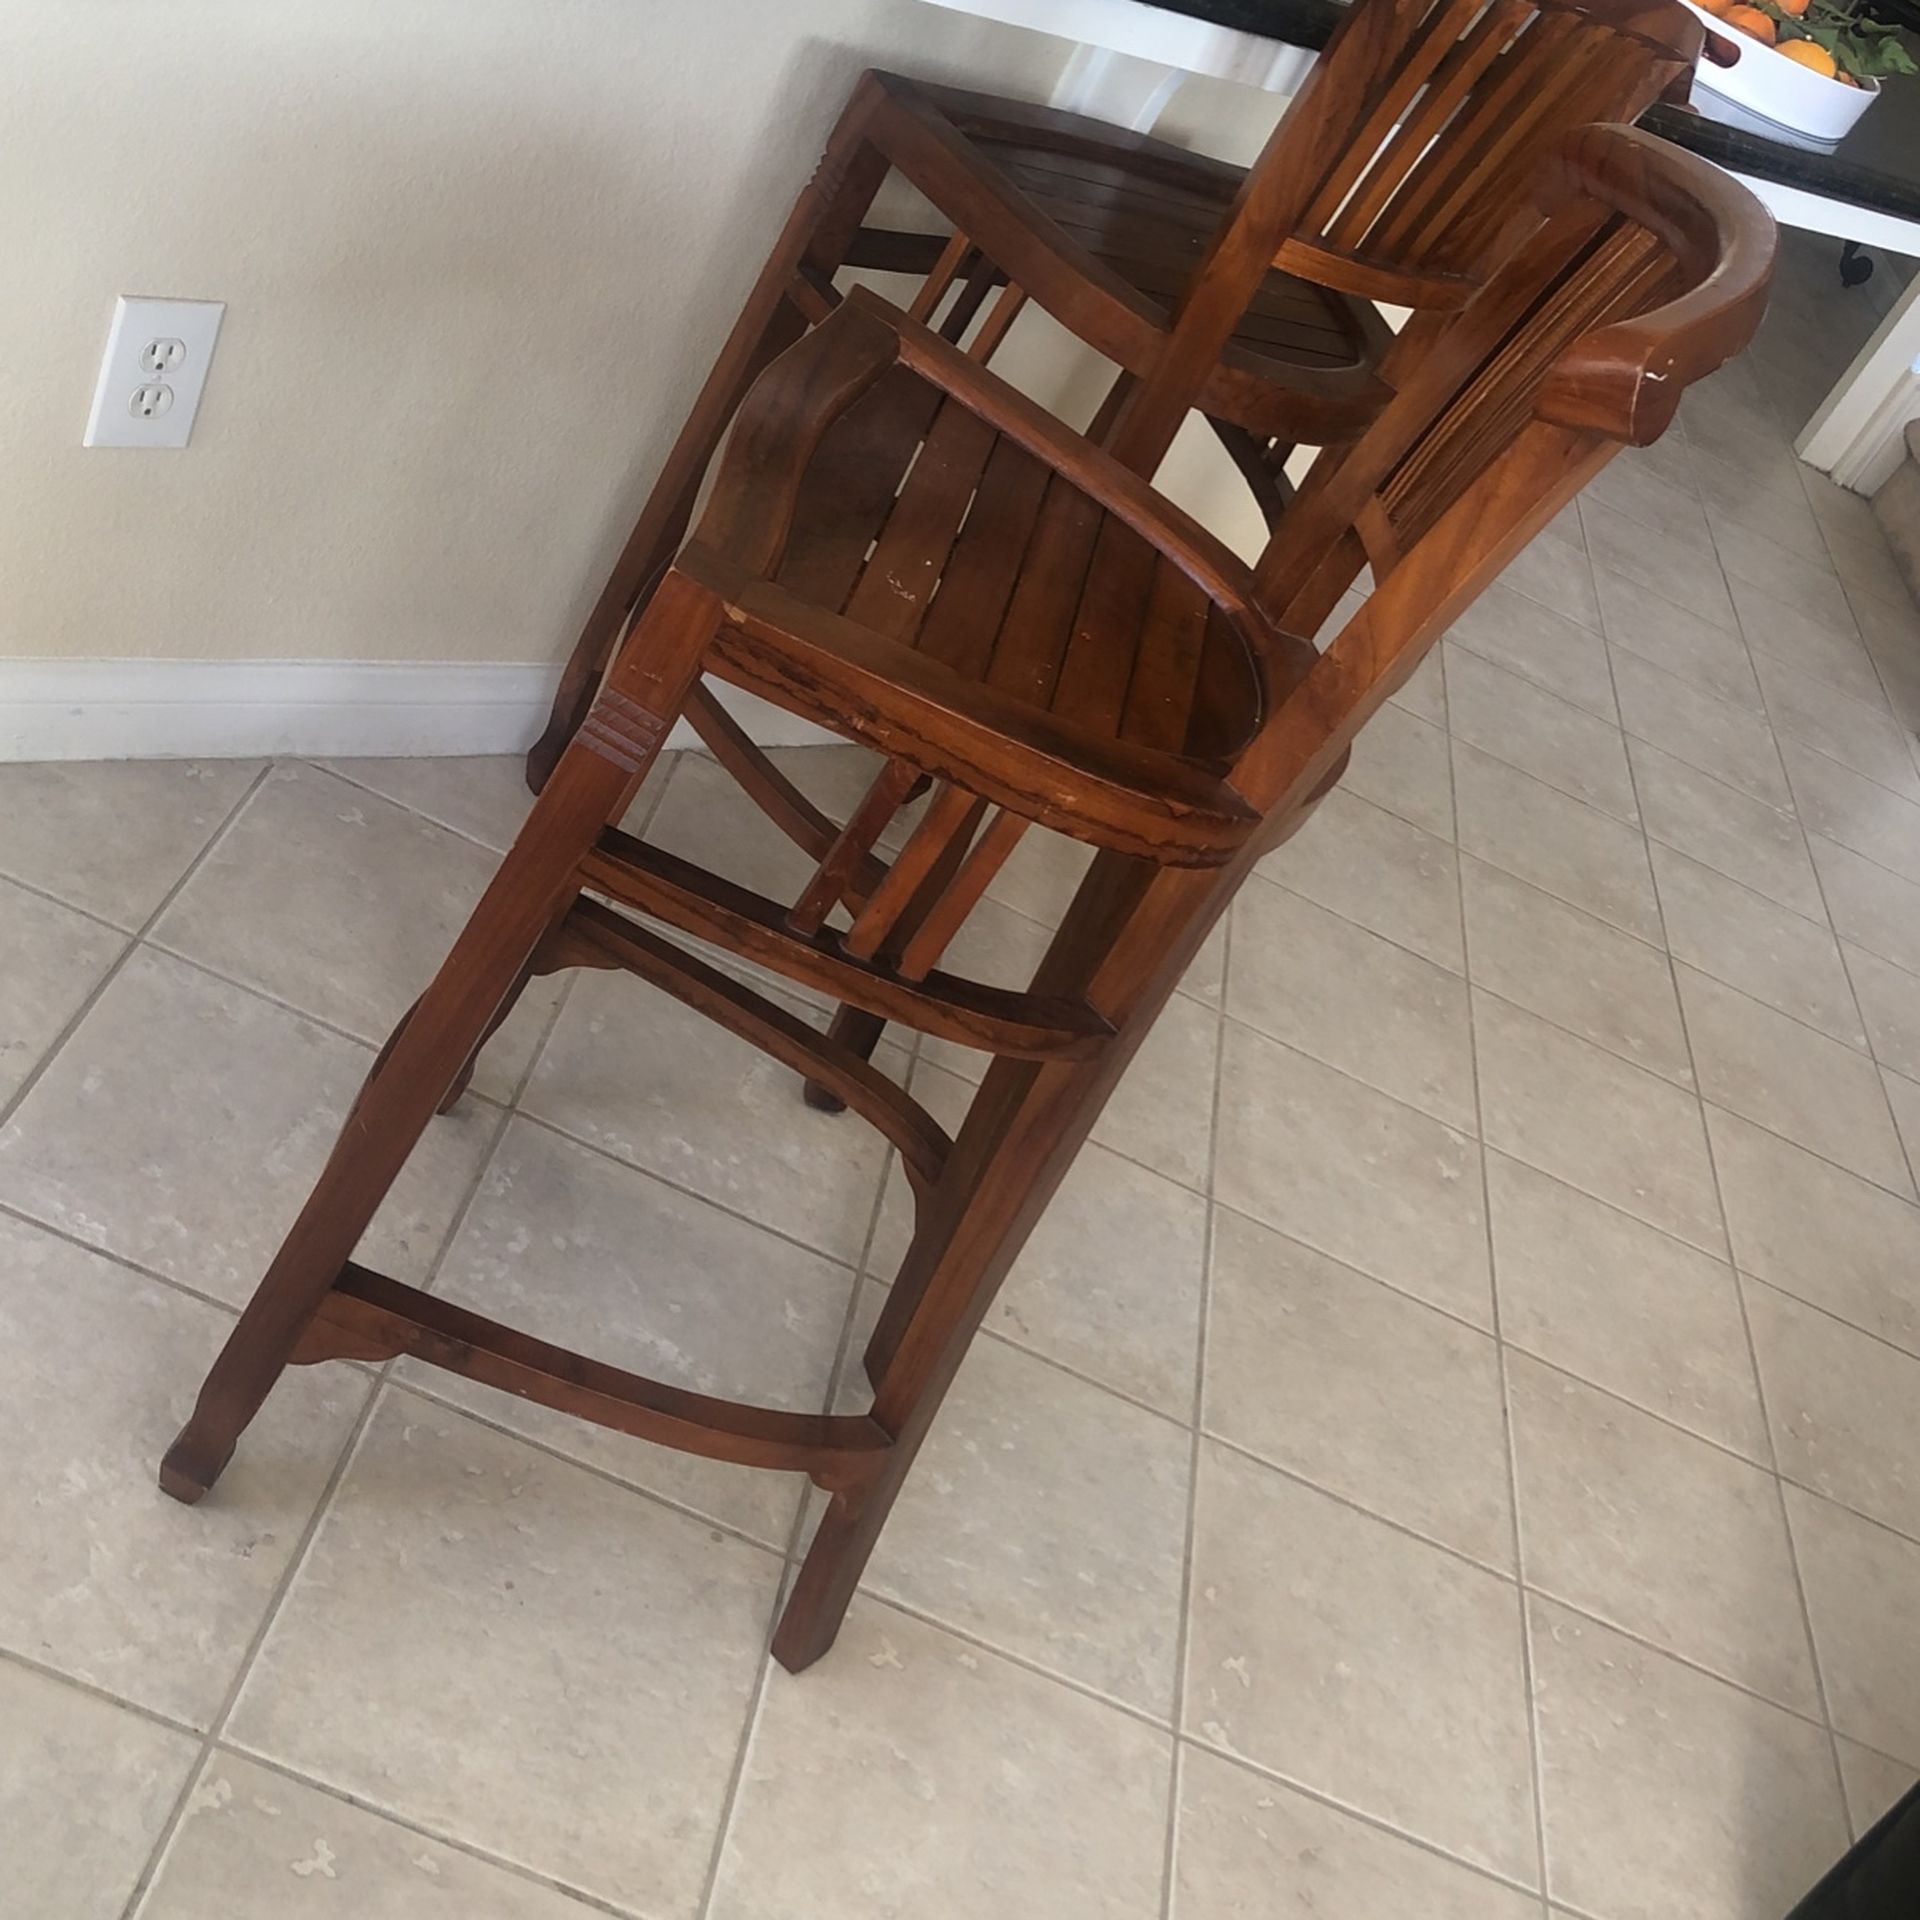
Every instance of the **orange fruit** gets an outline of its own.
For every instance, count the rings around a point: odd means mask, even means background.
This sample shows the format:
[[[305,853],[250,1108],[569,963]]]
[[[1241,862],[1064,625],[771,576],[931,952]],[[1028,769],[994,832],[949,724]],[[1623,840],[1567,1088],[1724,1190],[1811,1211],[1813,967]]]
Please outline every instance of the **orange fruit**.
[[[1778,46],[1776,50],[1782,55],[1828,78],[1838,78],[1837,65],[1832,55],[1810,39],[1800,38]]]
[[[1833,77],[1839,82],[1850,87],[1859,87],[1861,83],[1858,79],[1843,70],[1836,70]]]
[[[1771,46],[1777,39],[1777,29],[1771,17],[1755,6],[1747,4],[1737,4],[1730,7],[1723,17],[1728,25]]]
[[[1723,17],[1732,6],[1737,3],[1737,0],[1694,0],[1696,4],[1703,10],[1717,17]]]
[[[1805,15],[1811,0],[1774,0],[1775,8],[1782,14],[1796,19]]]

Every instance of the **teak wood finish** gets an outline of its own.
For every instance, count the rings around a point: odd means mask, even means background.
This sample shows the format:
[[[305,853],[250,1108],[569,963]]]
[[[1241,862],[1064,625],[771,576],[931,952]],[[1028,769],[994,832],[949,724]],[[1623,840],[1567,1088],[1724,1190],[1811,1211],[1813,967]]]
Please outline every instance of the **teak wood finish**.
[[[766,372],[741,410],[698,532],[667,571],[452,953],[377,1060],[318,1184],[215,1364],[160,1476],[186,1502],[207,1492],[285,1365],[408,1355],[628,1433],[721,1460],[804,1472],[831,1497],[774,1637],[776,1657],[797,1671],[828,1648],[903,1478],[1000,1283],[1152,1021],[1252,865],[1296,830],[1334,778],[1357,731],[1477,593],[1622,443],[1656,439],[1688,386],[1745,345],[1760,317],[1773,260],[1772,224],[1746,191],[1710,167],[1622,127],[1582,130],[1533,170],[1542,220],[1489,285],[1426,339],[1402,339],[1381,366],[1394,398],[1352,446],[1321,455],[1259,567],[1250,570],[1140,479],[916,321],[859,292]],[[367,1270],[354,1250],[409,1153],[529,976],[571,967],[629,969],[812,1078],[898,1147],[918,1209],[911,1243],[863,1357],[874,1395],[864,1414],[804,1414],[731,1403],[619,1371]],[[933,792],[918,825],[889,865],[872,852],[872,820],[816,821],[817,875],[790,905],[728,882],[615,827],[707,673],[751,689],[884,755]],[[937,958],[1021,828],[1061,831],[1098,851],[1029,986],[994,986],[940,969]],[[682,948],[656,925],[828,993],[873,1021],[898,1021],[991,1056],[965,1120],[953,1137],[854,1048]],[[869,541],[822,550],[799,539],[822,497],[865,484],[908,441],[904,484],[876,507]],[[1303,640],[1365,563],[1376,584],[1323,654]]]
[[[1271,523],[1288,495],[1283,466],[1294,446],[1346,442],[1376,417],[1391,393],[1379,370],[1392,342],[1375,300],[1438,315],[1459,309],[1512,238],[1534,162],[1574,126],[1632,118],[1664,92],[1684,94],[1703,39],[1699,18],[1667,0],[1356,0],[1249,171],[1087,118],[870,72],[856,90],[748,300],[574,649],[528,775],[536,790],[582,717],[615,646],[685,534],[703,477],[744,393],[765,364],[838,303],[835,275],[849,265],[924,275],[915,313],[987,361],[1029,298],[1118,366],[1116,384],[1090,434],[1122,464],[1150,478],[1190,409],[1209,414]],[[798,796],[705,699],[689,718],[810,851],[811,823]],[[896,171],[954,225],[947,238],[867,225],[883,180]]]

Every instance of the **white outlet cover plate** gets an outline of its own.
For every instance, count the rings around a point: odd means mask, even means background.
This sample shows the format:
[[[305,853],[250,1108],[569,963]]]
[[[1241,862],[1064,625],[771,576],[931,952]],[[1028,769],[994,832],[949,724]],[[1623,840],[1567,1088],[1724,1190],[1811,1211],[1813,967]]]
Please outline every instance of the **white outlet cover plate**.
[[[222,302],[120,296],[117,302],[82,446],[175,449],[187,447],[225,310]],[[159,377],[141,364],[150,342],[178,341],[184,351]],[[162,383],[172,391],[171,404],[143,418],[134,398],[140,390]]]

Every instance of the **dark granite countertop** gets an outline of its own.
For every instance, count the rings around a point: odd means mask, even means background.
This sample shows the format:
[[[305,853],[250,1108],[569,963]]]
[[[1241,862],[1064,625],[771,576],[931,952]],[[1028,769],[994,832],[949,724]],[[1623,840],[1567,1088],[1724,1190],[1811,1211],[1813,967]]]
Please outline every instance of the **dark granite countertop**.
[[[1896,76],[1883,83],[1883,96],[1831,152],[1801,147],[1711,120],[1685,109],[1657,106],[1642,117],[1644,127],[1732,170],[1902,217],[1920,220],[1920,76]],[[1228,28],[1310,48],[1324,46],[1341,14],[1341,0],[1151,0],[1152,4]]]

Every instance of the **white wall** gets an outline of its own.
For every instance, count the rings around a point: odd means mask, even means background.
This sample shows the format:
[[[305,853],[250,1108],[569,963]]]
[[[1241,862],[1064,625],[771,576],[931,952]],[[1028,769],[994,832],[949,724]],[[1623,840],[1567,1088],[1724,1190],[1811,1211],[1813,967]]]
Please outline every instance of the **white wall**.
[[[565,651],[716,344],[860,68],[879,63],[1043,98],[1067,49],[1060,43],[902,0],[175,0],[0,0],[0,605],[0,658],[553,662]],[[82,450],[79,441],[114,295],[125,292],[225,299],[229,310],[192,447],[182,454]]]

